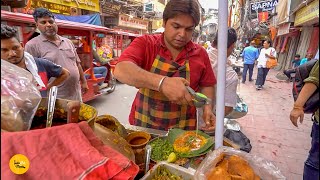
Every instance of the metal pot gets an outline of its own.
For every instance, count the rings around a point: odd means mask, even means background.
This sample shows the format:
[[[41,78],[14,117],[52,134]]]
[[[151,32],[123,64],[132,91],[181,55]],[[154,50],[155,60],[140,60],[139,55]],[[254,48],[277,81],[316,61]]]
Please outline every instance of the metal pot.
[[[94,126],[94,121],[96,118],[98,113],[96,109],[93,107],[89,105],[82,103],[80,103],[79,120],[80,121],[87,121],[91,128],[92,127]],[[59,118],[66,119],[67,121],[68,113],[68,103],[72,101],[71,100],[61,99],[57,98],[55,105],[54,118],[58,117]],[[37,110],[37,111],[35,116],[42,116],[44,115],[42,114],[47,112],[48,98],[42,98]]]

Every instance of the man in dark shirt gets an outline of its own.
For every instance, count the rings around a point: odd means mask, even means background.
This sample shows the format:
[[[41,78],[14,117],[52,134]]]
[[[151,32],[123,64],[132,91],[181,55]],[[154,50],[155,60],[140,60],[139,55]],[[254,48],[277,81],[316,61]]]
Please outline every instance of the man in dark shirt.
[[[301,59],[300,60],[300,55],[298,54],[296,54],[294,58],[291,62],[291,66],[290,67],[292,68],[285,70],[284,69],[284,74],[287,76],[290,81],[292,81],[292,79],[291,74],[295,73],[295,68],[300,65]]]
[[[28,53],[24,51],[23,45],[19,41],[17,37],[17,30],[7,25],[1,24],[1,59],[9,62],[29,71],[33,76],[41,93],[42,97],[47,97],[47,91],[53,86],[57,86],[62,84],[69,76],[69,71],[64,68],[49,61],[41,58],[35,58]],[[48,83],[49,78],[56,78],[52,82]]]

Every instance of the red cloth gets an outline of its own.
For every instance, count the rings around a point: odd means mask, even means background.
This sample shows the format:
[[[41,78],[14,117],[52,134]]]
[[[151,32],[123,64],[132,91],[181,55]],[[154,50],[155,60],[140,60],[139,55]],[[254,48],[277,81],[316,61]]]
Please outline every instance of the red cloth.
[[[87,180],[106,179],[125,180],[134,179],[140,168],[127,158],[118,152],[102,143],[95,135],[92,130],[86,122],[82,122],[77,124],[75,123],[43,129],[20,132],[1,132],[1,167],[1,179],[30,179],[34,180],[41,179],[52,179],[56,180],[61,179],[83,179]],[[14,175],[9,168],[9,159],[16,154],[23,154],[30,160],[30,168],[24,175]]]
[[[159,35],[146,35],[136,38],[130,45],[121,55],[118,62],[126,61],[130,61],[136,64],[145,70],[150,71],[152,65],[155,59],[158,54],[166,59],[172,59],[172,56],[170,52],[166,47],[163,34]],[[190,67],[190,85],[195,91],[199,91],[199,87],[212,86],[216,84],[216,79],[213,72],[208,55],[205,49],[199,45],[194,43],[190,41],[186,46],[180,53],[175,61],[182,66],[184,64],[188,52]]]
[[[314,27],[313,30],[310,42],[309,47],[307,51],[308,53],[312,53],[315,56],[319,47],[319,27]]]

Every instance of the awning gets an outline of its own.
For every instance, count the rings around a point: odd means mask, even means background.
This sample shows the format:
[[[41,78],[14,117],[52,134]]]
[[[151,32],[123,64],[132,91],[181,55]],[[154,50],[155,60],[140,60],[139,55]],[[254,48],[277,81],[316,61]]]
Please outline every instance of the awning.
[[[56,19],[65,20],[75,22],[77,22],[89,24],[100,26],[102,26],[101,19],[100,20],[100,16],[97,12],[96,14],[83,15],[75,16],[70,16],[58,14],[55,14]]]

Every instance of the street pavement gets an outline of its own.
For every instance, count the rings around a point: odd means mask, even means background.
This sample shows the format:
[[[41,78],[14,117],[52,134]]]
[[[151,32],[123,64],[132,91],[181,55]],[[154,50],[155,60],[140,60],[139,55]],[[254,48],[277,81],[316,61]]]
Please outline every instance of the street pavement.
[[[304,120],[302,124],[298,124],[298,128],[292,124],[289,118],[290,113],[293,106],[292,87],[292,83],[277,79],[276,76],[280,71],[270,70],[264,88],[258,92],[255,88],[255,81],[251,82],[247,81],[243,85],[241,82],[239,90],[241,95],[248,106],[248,113],[245,117],[236,120],[241,124],[241,131],[251,140],[252,150],[250,153],[264,158],[274,163],[289,180],[302,180],[304,162],[308,156],[308,152],[311,146],[311,139],[310,135],[312,126],[311,115],[305,115]],[[257,70],[255,67],[253,78],[256,79]]]
[[[289,180],[301,180],[302,178],[304,163],[307,157],[311,140],[310,135],[312,124],[310,115],[305,115],[303,123],[297,128],[293,126],[289,118],[290,111],[293,105],[292,88],[292,84],[276,78],[278,71],[270,70],[263,90],[257,91],[254,86],[255,81],[251,82],[248,81],[244,84],[240,83],[238,90],[241,96],[248,105],[249,111],[247,115],[241,119],[237,119],[241,126],[241,131],[250,139],[252,147],[251,153],[264,158],[274,163]],[[128,124],[128,117],[133,99],[138,89],[124,84],[119,84],[113,93],[104,95],[88,103],[97,108],[99,115],[108,114],[112,115],[118,119],[122,124]],[[255,67],[253,79],[256,79],[256,73],[257,69]]]

